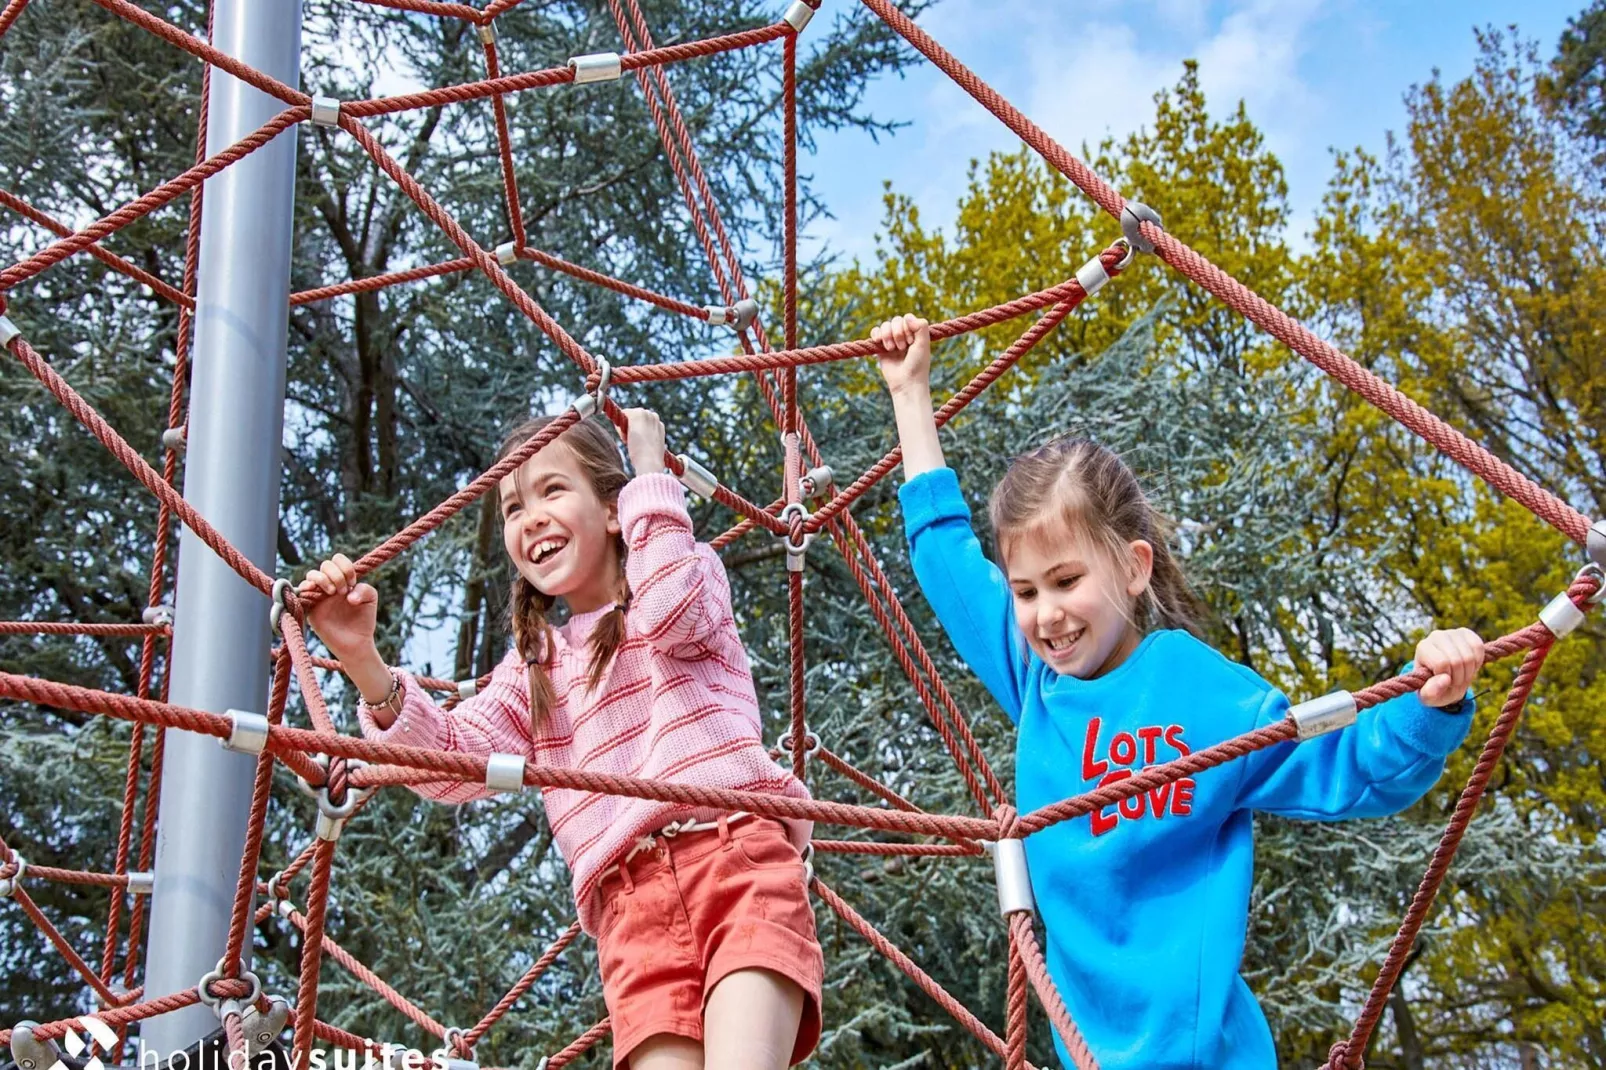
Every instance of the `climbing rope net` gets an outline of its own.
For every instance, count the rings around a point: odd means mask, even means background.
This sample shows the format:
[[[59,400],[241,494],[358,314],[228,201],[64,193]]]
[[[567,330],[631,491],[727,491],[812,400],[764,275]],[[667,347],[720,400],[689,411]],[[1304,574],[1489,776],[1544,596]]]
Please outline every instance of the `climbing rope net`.
[[[204,61],[195,166],[78,232],[2,190],[0,201],[60,239],[0,272],[0,343],[160,501],[147,608],[142,623],[0,622],[0,634],[70,634],[141,639],[137,692],[133,697],[0,672],[0,696],[134,722],[114,868],[109,873],[34,866],[0,841],[0,888],[38,927],[100,1000],[98,1017],[124,1037],[128,1024],[202,1002],[217,1011],[233,1054],[269,1044],[293,1015],[292,1067],[303,1065],[315,1040],[383,1058],[381,1045],[318,1018],[318,976],[323,957],[333,958],[462,1061],[580,934],[575,921],[471,1029],[448,1028],[383,981],[324,932],[332,868],[342,828],[380,786],[459,780],[503,791],[562,787],[940,839],[943,843],[815,839],[813,852],[917,856],[993,855],[1009,938],[1007,1014],[1002,1037],[981,1022],[808,868],[811,890],[1014,1070],[1026,1066],[1028,988],[1033,990],[1079,1070],[1098,1066],[1050,981],[1034,931],[1021,841],[1052,824],[1081,817],[1265,747],[1308,739],[1352,722],[1357,711],[1421,687],[1427,669],[1294,705],[1284,720],[1032,812],[1015,812],[848,507],[901,461],[895,448],[846,487],[838,487],[798,409],[796,368],[873,355],[869,340],[798,347],[796,46],[821,0],[796,0],[773,25],[657,48],[637,0],[609,0],[624,51],[580,56],[561,67],[502,75],[494,20],[521,0],[493,0],[482,9],[442,0],[364,0],[380,6],[465,21],[478,29],[487,78],[407,95],[351,102],[307,96],[125,0],[95,2]],[[308,600],[246,559],[180,496],[174,485],[186,421],[184,390],[195,301],[203,181],[304,121],[346,133],[463,254],[457,259],[292,294],[293,306],[459,272],[480,271],[584,373],[585,393],[539,435],[355,562],[360,574],[380,567],[475,500],[582,417],[596,410],[623,427],[608,386],[750,372],[785,441],[783,498],[759,507],[682,453],[665,462],[691,490],[725,504],[744,519],[712,542],[717,549],[758,528],[785,543],[790,639],[790,732],[772,752],[801,778],[814,759],[888,804],[855,806],[525,764],[521,757],[446,753],[349,737],[336,731],[314,670],[340,667],[308,652],[303,621]],[[1487,644],[1489,660],[1524,654],[1519,671],[1349,1036],[1333,1045],[1325,1067],[1355,1070],[1553,642],[1576,628],[1605,590],[1606,522],[1591,521],[1290,318],[1166,231],[1154,210],[1128,202],[886,0],[861,2],[1119,222],[1124,235],[1061,284],[932,326],[940,340],[1038,312],[1033,324],[937,411],[942,426],[1140,253],[1156,255],[1363,398],[1588,550],[1591,561],[1530,625]],[[638,80],[722,300],[699,307],[572,263],[528,245],[503,98],[511,92],[619,79],[628,71]],[[983,816],[929,814],[831,750],[806,726],[802,557],[821,531],[833,539]],[[148,993],[134,985],[153,858],[165,728],[208,735],[257,757],[252,802],[226,950],[216,969],[182,992]],[[155,470],[49,365],[5,314],[8,291],[79,252],[141,283],[179,308],[176,360],[161,471]],[[778,42],[782,47],[785,193],[783,347],[776,349],[766,332],[664,68],[690,59]],[[266,715],[201,712],[152,697],[157,645],[172,638],[167,546],[175,517],[264,596],[283,641],[272,650],[272,682]],[[414,109],[488,99],[492,103],[511,240],[490,249],[480,246],[370,133],[363,120]],[[576,342],[507,272],[524,259],[677,314],[735,330],[741,354],[681,362],[614,367]],[[177,288],[100,246],[102,239],[189,192],[184,278]],[[318,801],[319,817],[312,842],[267,881],[257,879],[274,763],[283,763]],[[103,886],[112,891],[100,969],[90,965],[28,895],[28,880]],[[215,67],[269,94],[285,107],[256,131],[211,157],[204,153],[210,71]],[[252,929],[276,915],[303,934],[295,1002],[267,995],[240,957]],[[47,1070],[75,1018],[0,1031],[23,1070]],[[610,1033],[605,1018],[542,1063],[558,1070]],[[135,863],[134,822],[147,725],[154,728],[146,801]],[[454,705],[486,682],[420,679]],[[313,728],[283,723],[293,677]],[[290,900],[290,882],[311,866],[303,909]],[[0,12],[2,36],[29,2],[10,0]],[[120,980],[116,968],[125,909],[128,913]]]

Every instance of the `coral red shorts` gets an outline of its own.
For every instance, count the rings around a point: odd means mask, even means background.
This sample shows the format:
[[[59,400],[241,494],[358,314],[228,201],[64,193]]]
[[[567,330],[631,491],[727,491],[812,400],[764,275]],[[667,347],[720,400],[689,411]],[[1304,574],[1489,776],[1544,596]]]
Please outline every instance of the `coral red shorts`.
[[[753,815],[728,826],[654,839],[654,848],[637,853],[597,886],[603,900],[597,940],[604,995],[611,1019],[615,1070],[628,1066],[629,1053],[654,1034],[667,1033],[702,1041],[705,1000],[718,982],[735,970],[763,967],[797,982],[806,995],[790,1065],[802,1062],[820,1040],[824,964],[799,852],[778,820]]]

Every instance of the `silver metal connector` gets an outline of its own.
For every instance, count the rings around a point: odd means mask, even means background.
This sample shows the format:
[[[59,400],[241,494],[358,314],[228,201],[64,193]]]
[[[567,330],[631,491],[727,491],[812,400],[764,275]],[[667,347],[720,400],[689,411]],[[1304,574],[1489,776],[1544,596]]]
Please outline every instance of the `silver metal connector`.
[[[617,80],[623,75],[621,54],[614,52],[607,52],[570,57],[568,64],[575,72],[574,84],[585,84]]]
[[[233,752],[260,755],[265,748],[269,737],[269,721],[264,715],[230,708],[226,713],[231,722],[231,730],[228,738],[218,740],[220,746]]]
[[[341,102],[334,98],[326,96],[316,96],[312,98],[311,109],[311,122],[316,126],[328,128],[338,126],[340,114]]]
[[[502,753],[493,753],[487,760],[484,784],[487,789],[500,792],[522,792],[524,788],[524,777],[526,760],[524,756]]]
[[[814,8],[802,0],[793,0],[783,16],[783,21],[792,26],[795,32],[801,33],[815,14]]]
[[[994,861],[996,883],[1001,917],[1007,917],[1016,912],[1035,912],[1035,901],[1031,887],[1023,841],[1017,837],[998,841],[984,841],[984,846]]]
[[[679,479],[686,488],[704,498],[713,498],[718,488],[718,480],[707,468],[686,454],[677,454],[677,459],[681,460],[684,470]]]
[[[1339,691],[1291,706],[1288,715],[1294,720],[1298,729],[1298,739],[1304,741],[1343,728],[1355,722],[1357,715],[1357,708],[1353,694],[1347,691]]]

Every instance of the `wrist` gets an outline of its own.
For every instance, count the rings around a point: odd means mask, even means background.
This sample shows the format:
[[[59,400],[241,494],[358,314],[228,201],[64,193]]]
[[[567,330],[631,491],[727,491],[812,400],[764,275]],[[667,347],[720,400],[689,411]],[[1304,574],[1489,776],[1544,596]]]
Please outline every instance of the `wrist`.
[[[929,380],[908,381],[888,388],[895,403],[922,401],[929,401],[931,391]]]
[[[371,705],[383,702],[391,692],[394,681],[392,671],[374,646],[370,643],[366,649],[340,658],[342,670],[357,688],[364,701]]]

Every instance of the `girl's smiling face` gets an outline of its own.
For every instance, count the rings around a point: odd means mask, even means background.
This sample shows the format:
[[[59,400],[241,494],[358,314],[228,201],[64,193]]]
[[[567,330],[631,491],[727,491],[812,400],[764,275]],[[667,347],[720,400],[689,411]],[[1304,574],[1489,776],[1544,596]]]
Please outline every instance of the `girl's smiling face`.
[[[1114,555],[1054,522],[1011,539],[1005,551],[1007,578],[1011,588],[1016,622],[1030,649],[1056,673],[1086,679],[1096,678],[1121,664],[1142,638],[1135,621],[1135,602],[1147,586],[1152,566],[1152,546],[1141,539],[1124,545],[1126,560],[1116,560]]]
[[[577,457],[560,437],[500,481],[500,498],[506,551],[521,575],[545,596],[564,599],[572,613],[585,613],[613,602],[620,586],[621,564],[616,541],[621,531],[615,503],[602,500]]]

